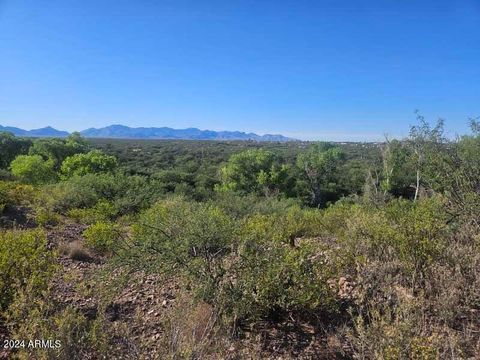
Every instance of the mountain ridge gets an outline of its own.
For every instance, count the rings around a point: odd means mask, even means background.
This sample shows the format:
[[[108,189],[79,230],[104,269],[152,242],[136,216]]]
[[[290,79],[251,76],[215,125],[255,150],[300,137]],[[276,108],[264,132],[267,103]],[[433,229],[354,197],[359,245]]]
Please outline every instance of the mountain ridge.
[[[63,131],[52,128],[54,127],[49,126],[41,128],[29,130],[25,130],[17,127],[8,126],[4,126],[0,125],[0,131],[8,132],[12,133],[16,136],[39,137],[65,137],[69,135],[68,131]]]
[[[260,135],[250,132],[249,133],[238,131],[224,131],[202,130],[193,127],[182,129],[176,129],[168,127],[130,127],[118,124],[114,124],[100,128],[90,128],[80,131],[81,135],[88,138],[106,138],[129,139],[167,139],[190,140],[244,140],[267,141],[279,141],[283,142],[296,140],[279,134],[270,134]],[[69,136],[70,132],[57,130],[50,126],[31,130],[25,130],[20,128],[0,125],[0,131],[5,131],[10,132],[17,136],[38,137],[64,137]]]

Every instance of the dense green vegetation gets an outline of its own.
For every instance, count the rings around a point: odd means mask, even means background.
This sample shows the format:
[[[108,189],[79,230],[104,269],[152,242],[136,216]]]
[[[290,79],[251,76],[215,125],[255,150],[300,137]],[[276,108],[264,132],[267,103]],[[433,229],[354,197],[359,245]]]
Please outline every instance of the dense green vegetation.
[[[22,358],[80,358],[86,356],[111,358],[119,337],[130,339],[129,324],[120,332],[119,321],[107,317],[116,296],[140,274],[159,277],[161,284],[176,284],[179,300],[166,316],[154,321],[163,334],[155,346],[157,358],[226,358],[231,345],[247,358],[275,357],[265,344],[255,349],[252,344],[265,341],[255,336],[286,322],[310,328],[327,358],[402,359],[474,358],[479,353],[480,309],[480,125],[472,120],[472,133],[453,140],[444,137],[442,121],[432,126],[421,117],[408,138],[375,144],[350,143],[342,144],[296,142],[288,143],[98,140],[87,141],[76,134],[64,139],[21,139],[5,133],[0,134],[0,212],[2,229],[0,233],[0,321],[6,326],[10,338],[29,337],[62,339],[60,349],[20,349],[12,355]],[[62,304],[50,286],[65,255],[78,262],[98,261],[102,269],[91,274],[88,283],[98,300],[95,316],[88,316],[73,304]],[[72,225],[80,227],[81,242],[55,238],[52,234]],[[131,357],[150,358],[140,343],[127,347]],[[284,357],[315,357],[307,351],[289,354],[291,344],[285,343]],[[202,336],[191,332],[203,325]]]

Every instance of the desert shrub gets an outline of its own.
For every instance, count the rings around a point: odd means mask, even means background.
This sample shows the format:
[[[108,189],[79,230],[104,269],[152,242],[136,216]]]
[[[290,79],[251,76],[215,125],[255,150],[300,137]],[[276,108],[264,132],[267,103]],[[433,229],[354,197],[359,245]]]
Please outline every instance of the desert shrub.
[[[161,358],[204,358],[212,354],[218,355],[224,346],[222,342],[225,338],[224,333],[215,310],[211,305],[201,302],[197,302],[190,297],[185,296],[178,299],[172,312],[162,323],[162,327],[166,330],[160,340],[159,349]]]
[[[89,224],[93,223],[97,221],[96,215],[97,215],[95,211],[93,209],[89,208],[73,208],[75,209],[71,209],[66,212],[66,216],[78,222],[82,223]]]
[[[300,153],[297,159],[298,178],[296,186],[298,194],[309,204],[313,206],[325,206],[328,201],[336,200],[339,196],[339,182],[338,169],[344,159],[344,153],[340,148],[328,143],[314,143],[307,151]]]
[[[429,331],[424,318],[422,318],[422,307],[414,300],[409,300],[411,301],[400,303],[397,309],[387,308],[382,312],[379,311],[378,304],[372,304],[368,323],[361,317],[356,317],[353,326],[353,331],[350,335],[351,342],[353,346],[355,356],[359,358],[396,359],[405,359],[432,360],[440,358],[439,350],[441,346],[442,338],[441,334]]]
[[[0,181],[13,181],[14,179],[14,177],[9,170],[4,169],[0,169]]]
[[[282,316],[289,313],[301,313],[315,322],[321,315],[337,313],[338,309],[334,294],[327,280],[337,273],[334,264],[330,263],[327,248],[313,239],[303,238],[297,242],[292,241],[298,234],[307,235],[309,222],[302,219],[295,221],[290,216],[294,213],[299,217],[301,211],[297,210],[286,215],[284,219],[278,219],[274,216],[256,215],[249,218],[239,232],[239,242],[236,257],[231,259],[230,278],[235,280],[226,283],[222,291],[225,310],[233,319],[250,321],[273,316]]]
[[[86,246],[94,250],[99,253],[104,255],[109,254],[115,249],[116,244],[119,240],[120,236],[120,229],[115,224],[106,222],[97,222],[90,226],[82,233],[85,238],[85,242]]]
[[[372,259],[387,261],[399,260],[403,264],[405,273],[411,275],[415,282],[422,280],[429,265],[440,259],[447,244],[447,236],[449,232],[446,215],[443,209],[443,199],[438,197],[415,202],[404,200],[395,200],[380,208],[368,206],[350,205],[335,206],[327,210],[322,221],[322,226],[340,239],[344,258],[361,260]],[[355,268],[355,262],[347,265]]]
[[[32,185],[27,185],[19,184],[14,182],[6,181],[0,181],[0,215],[7,209],[15,206],[24,205],[28,205],[32,203],[34,199],[34,191]]]
[[[95,349],[100,346],[98,337],[94,338],[98,343],[93,343],[91,338],[92,322],[88,321],[83,315],[71,307],[57,313],[48,314],[48,310],[52,311],[51,307],[42,299],[36,299],[33,308],[29,309],[25,309],[26,305],[20,304],[20,298],[15,305],[15,309],[11,311],[9,318],[12,323],[12,331],[15,336],[19,338],[31,339],[43,339],[52,342],[52,346],[44,348],[34,349],[25,348],[20,350],[15,356],[19,359],[29,359],[33,358],[40,359],[81,359],[96,352]],[[22,301],[29,301],[28,296]]]
[[[51,160],[45,160],[39,155],[19,155],[11,162],[10,166],[12,174],[24,182],[32,184],[42,184],[54,181],[56,177],[54,169],[54,162]]]
[[[235,222],[220,209],[209,204],[193,203],[177,198],[173,198],[156,204],[142,215],[134,228],[134,238],[137,245],[134,249],[142,253],[142,263],[136,263],[135,266],[141,264],[145,267],[153,268],[165,272],[180,271],[194,282],[199,296],[203,299],[211,301],[215,291],[225,272],[223,259],[231,250],[235,228]],[[130,257],[132,253],[127,253],[125,257]]]
[[[47,249],[47,240],[45,235],[42,231],[36,230],[30,231],[8,231],[0,232],[0,309],[3,310],[7,308],[14,298],[17,292],[29,285],[31,292],[37,293],[45,289],[55,268],[53,260],[54,256],[51,251]]]
[[[10,182],[0,181],[0,214],[9,206],[13,205],[14,201],[12,198],[11,193],[12,185],[14,185]]]
[[[58,224],[60,221],[60,216],[56,213],[49,209],[47,208],[41,207],[36,209],[35,214],[35,221],[38,225],[45,226],[50,226]]]
[[[478,255],[472,255],[472,248],[468,246],[453,245],[444,251],[450,259],[437,259],[429,264],[421,286],[414,282],[411,276],[406,275],[404,262],[397,260],[376,260],[371,257],[357,264],[357,273],[352,282],[354,287],[351,311],[354,319],[349,335],[353,351],[352,356],[359,358],[421,359],[456,358],[473,358],[478,351],[478,337],[469,330],[479,327],[478,317],[470,315],[476,313],[479,306],[478,278]]]
[[[343,201],[341,201],[325,209],[322,213],[321,228],[322,226],[323,233],[332,236],[337,236],[342,237],[348,229],[349,220],[357,216],[361,213],[363,213],[365,208],[360,206],[359,204],[354,204]]]
[[[33,186],[24,184],[12,183],[8,183],[10,184],[6,186],[9,188],[8,195],[12,201],[16,204],[24,205],[25,204],[29,204],[33,202],[35,198],[35,190]]]
[[[43,348],[21,348],[15,354],[15,358],[22,359],[74,359],[97,358],[111,358],[118,354],[118,347],[114,346],[114,339],[119,339],[123,342],[128,341],[126,337],[127,331],[120,327],[113,328],[105,319],[101,312],[94,320],[88,317],[80,311],[71,306],[64,307],[60,305],[53,295],[51,289],[44,292],[41,296],[34,295],[26,289],[20,292],[6,315],[6,319],[12,337],[18,339],[42,339],[46,341],[51,341],[52,346]],[[134,358],[132,354],[127,355],[128,349],[123,349],[127,358]]]
[[[134,227],[133,242],[117,260],[137,270],[147,270],[186,276],[198,298],[212,305],[217,313],[229,324],[245,321],[254,321],[275,313],[306,312],[310,314],[333,313],[337,312],[337,305],[327,280],[335,273],[334,264],[328,264],[325,249],[314,240],[298,239],[315,233],[319,215],[318,211],[302,210],[298,207],[293,207],[282,216],[266,215],[254,215],[236,221],[219,208],[209,203],[191,203],[176,197],[156,204],[142,215]]]
[[[63,213],[72,208],[89,208],[95,206],[101,198],[108,200],[113,198],[115,193],[115,177],[104,174],[98,175],[90,174],[82,177],[74,177],[66,181],[63,181],[53,185],[49,185],[43,188],[42,197],[40,201],[55,211]]]
[[[141,176],[129,176],[121,174],[123,175],[116,175],[115,180],[117,185],[117,189],[113,203],[119,215],[124,215],[138,212],[146,209],[153,205],[157,200],[163,196],[164,192],[161,188],[158,181]]]
[[[349,337],[353,350],[352,357],[361,358],[410,359],[467,358],[475,353],[475,341],[469,331],[458,331],[458,329],[476,327],[479,323],[472,317],[464,315],[479,307],[478,291],[474,290],[479,282],[478,273],[478,256],[472,256],[476,231],[473,224],[468,225],[468,230],[451,220],[447,214],[444,197],[435,196],[416,201],[394,200],[382,205],[342,204],[332,206],[323,213],[321,229],[334,238],[339,247],[333,254],[335,262],[351,288],[346,296],[354,321],[350,329]]]
[[[208,200],[214,205],[219,207],[229,215],[236,219],[241,219],[253,214],[262,214],[267,215],[278,214],[282,214],[292,207],[298,206],[301,202],[292,198],[282,198],[274,196],[268,197],[259,196],[252,194],[241,196],[232,192],[216,192],[213,198]]]
[[[59,212],[64,213],[71,209],[91,208],[97,206],[104,206],[108,202],[113,205],[114,209],[108,209],[109,214],[115,212],[115,215],[122,215],[138,211],[147,208],[155,202],[161,195],[154,181],[148,181],[145,177],[137,176],[130,176],[120,173],[113,174],[88,174],[84,176],[75,176],[65,181],[44,188],[42,202],[54,210]]]
[[[98,221],[110,221],[116,218],[117,212],[113,204],[107,200],[101,199],[91,208],[78,208],[72,209],[67,211],[67,216],[78,221],[83,223],[90,224],[94,223]]]

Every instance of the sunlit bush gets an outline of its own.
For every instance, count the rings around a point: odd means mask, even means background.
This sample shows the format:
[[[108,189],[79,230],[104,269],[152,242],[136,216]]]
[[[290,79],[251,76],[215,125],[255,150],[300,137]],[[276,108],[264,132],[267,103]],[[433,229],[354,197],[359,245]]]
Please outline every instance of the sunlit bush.
[[[85,238],[85,242],[86,246],[90,248],[103,255],[111,253],[115,248],[121,236],[120,229],[115,224],[106,222],[97,222],[90,226],[82,233]]]
[[[16,184],[18,183],[7,181],[0,181],[0,215],[7,207],[15,205],[22,205],[30,203],[34,197],[34,191],[32,186],[30,185]]]
[[[51,160],[45,160],[39,155],[18,155],[12,162],[10,166],[13,175],[21,180],[21,181],[32,184],[42,184],[54,181],[56,177],[56,174],[54,170],[54,162]]]
[[[93,150],[87,153],[78,153],[68,157],[63,160],[60,170],[63,178],[67,179],[73,176],[83,176],[89,174],[94,174],[110,172],[117,166],[117,159],[113,156],[104,154],[104,153],[98,150]]]
[[[40,207],[36,209],[35,216],[35,221],[38,225],[45,226],[52,226],[58,224],[60,221],[60,217],[58,214],[47,208]]]
[[[91,208],[97,206],[101,200],[104,204],[107,202],[113,205],[114,209],[108,209],[109,213],[115,212],[116,215],[122,215],[138,211],[146,208],[151,205],[161,196],[161,192],[157,187],[155,182],[149,181],[144,177],[138,176],[130,176],[119,173],[115,174],[88,174],[84,176],[75,176],[65,181],[47,187],[44,192],[42,202],[56,211],[64,213],[72,209]]]
[[[327,280],[336,273],[334,264],[328,263],[329,259],[324,252],[324,247],[313,239],[304,238],[315,234],[320,214],[318,210],[302,210],[298,207],[292,207],[282,216],[255,214],[243,220],[236,220],[214,205],[188,202],[177,197],[157,204],[143,214],[134,227],[132,245],[120,257],[120,261],[137,270],[147,270],[184,276],[190,281],[194,291],[200,299],[213,305],[218,312],[224,315],[227,322],[246,321],[277,315],[282,316],[290,312],[333,313],[337,311],[337,304]]]
[[[117,211],[112,203],[107,200],[101,199],[91,208],[77,208],[67,211],[67,216],[78,221],[83,223],[90,224],[94,223],[98,221],[109,221],[114,220],[115,216],[117,215]]]
[[[51,251],[47,249],[47,240],[45,235],[42,231],[36,230],[30,231],[8,231],[0,232],[0,309],[3,310],[11,303],[18,291],[30,284],[30,291],[35,292],[39,292],[46,288],[49,282],[50,277],[55,269],[54,260],[54,256]]]

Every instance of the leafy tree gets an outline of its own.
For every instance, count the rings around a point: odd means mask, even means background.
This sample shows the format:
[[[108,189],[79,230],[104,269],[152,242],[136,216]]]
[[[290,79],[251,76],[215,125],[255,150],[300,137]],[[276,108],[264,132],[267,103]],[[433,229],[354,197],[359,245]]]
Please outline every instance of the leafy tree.
[[[240,153],[232,155],[224,167],[220,171],[221,184],[216,188],[222,191],[237,191],[241,193],[245,193],[270,194],[288,190],[289,178],[289,169],[287,165],[279,163],[278,159],[274,153],[264,149],[250,149]]]
[[[439,172],[436,183],[436,189],[445,193],[448,197],[449,201],[448,205],[450,213],[456,217],[460,217],[475,225],[480,229],[480,221],[478,215],[480,212],[480,133],[478,130],[480,127],[478,122],[472,120],[471,124],[472,134],[463,136],[455,144],[449,144],[448,148],[443,150],[444,154],[441,158],[442,161],[435,164],[435,169]]]
[[[61,166],[61,173],[64,178],[69,178],[73,176],[81,176],[92,173],[99,173],[110,172],[117,166],[117,162],[114,156],[107,155],[97,149],[84,154],[76,154],[69,157],[64,160]]]
[[[31,144],[31,140],[16,137],[12,134],[8,132],[0,132],[0,169],[6,169],[15,158],[18,155],[27,153],[28,149]]]
[[[56,138],[50,139],[39,139],[35,140],[29,151],[29,154],[34,155],[40,155],[45,159],[52,159],[55,164],[55,169],[58,170],[65,159],[75,154],[88,152],[88,144],[85,139],[82,138],[79,133],[74,132],[65,139],[60,139]]]
[[[82,137],[80,133],[78,132],[73,132],[66,138],[65,143],[66,146],[72,149],[75,149],[76,153],[82,153],[86,152],[89,148],[89,145],[86,139]]]
[[[413,157],[412,149],[404,142],[397,140],[387,140],[381,149],[382,161],[382,169],[380,183],[380,187],[383,192],[384,197],[388,194],[399,196],[410,197],[411,190],[415,180],[415,162],[412,161]]]
[[[51,159],[47,160],[43,159],[41,155],[18,155],[12,162],[10,166],[13,175],[27,183],[34,184],[42,184],[50,182],[54,180],[56,176],[54,169],[54,163]]]
[[[338,169],[338,180],[342,195],[343,194],[352,195],[361,193],[365,182],[365,178],[368,170],[368,165],[366,161],[362,159],[356,159],[354,158],[347,161],[341,165]]]
[[[305,152],[299,155],[297,161],[297,166],[300,173],[299,188],[300,193],[306,193],[309,198],[308,202],[312,205],[317,206],[325,206],[329,196],[335,195],[338,190],[337,175],[337,170],[339,166],[344,158],[344,154],[340,148],[323,143],[317,143],[312,146]]]
[[[415,191],[414,200],[418,199],[420,189],[422,185],[425,186],[434,187],[438,180],[438,176],[445,176],[445,174],[441,174],[437,171],[442,163],[441,157],[444,153],[446,140],[443,134],[444,130],[444,121],[439,119],[433,128],[417,111],[417,118],[420,123],[419,125],[411,127],[408,144],[412,153],[411,160],[415,169]]]

